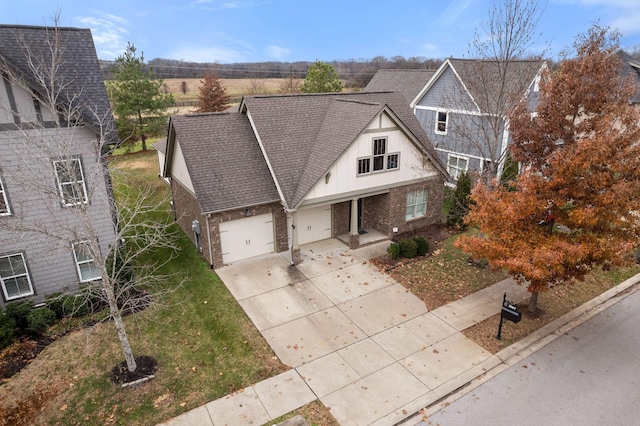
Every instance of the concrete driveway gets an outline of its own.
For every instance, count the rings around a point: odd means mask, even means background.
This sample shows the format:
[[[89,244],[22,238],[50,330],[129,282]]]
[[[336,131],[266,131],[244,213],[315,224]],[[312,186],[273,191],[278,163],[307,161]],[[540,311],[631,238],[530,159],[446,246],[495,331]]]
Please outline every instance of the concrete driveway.
[[[330,411],[341,424],[395,424],[425,405],[425,401],[438,399],[500,361],[482,348],[463,336],[455,325],[458,318],[454,307],[440,313],[428,312],[424,303],[399,284],[369,264],[367,260],[386,252],[387,242],[352,250],[333,238],[302,247],[304,262],[296,267],[291,266],[287,255],[272,254],[229,265],[216,271],[282,362],[294,368],[314,394]]]

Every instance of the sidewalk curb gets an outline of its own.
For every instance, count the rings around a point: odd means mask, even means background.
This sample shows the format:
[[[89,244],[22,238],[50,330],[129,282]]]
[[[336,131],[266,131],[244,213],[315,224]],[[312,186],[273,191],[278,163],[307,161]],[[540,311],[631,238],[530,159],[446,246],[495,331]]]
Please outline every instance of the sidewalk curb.
[[[472,378],[450,394],[430,404],[397,424],[399,426],[413,426],[465,395],[533,353],[543,348],[591,318],[632,294],[640,290],[640,273],[639,273],[571,311],[537,330],[528,336],[493,355],[499,359],[500,363],[481,374]]]

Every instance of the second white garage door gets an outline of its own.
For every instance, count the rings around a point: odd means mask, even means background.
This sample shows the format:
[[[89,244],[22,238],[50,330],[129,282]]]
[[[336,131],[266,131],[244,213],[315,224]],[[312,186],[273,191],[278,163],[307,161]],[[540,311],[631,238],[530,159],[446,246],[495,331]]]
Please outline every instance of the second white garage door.
[[[321,240],[331,238],[331,205],[298,210],[297,214],[298,242],[299,245]]]
[[[274,250],[274,231],[272,214],[271,213],[220,223],[219,227],[223,262],[226,263],[231,263],[235,261],[273,252]]]

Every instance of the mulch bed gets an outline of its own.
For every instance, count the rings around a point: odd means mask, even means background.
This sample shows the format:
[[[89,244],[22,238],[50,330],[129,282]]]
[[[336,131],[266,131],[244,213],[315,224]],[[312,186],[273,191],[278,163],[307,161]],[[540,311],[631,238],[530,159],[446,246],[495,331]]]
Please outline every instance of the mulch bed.
[[[392,237],[392,241],[398,243],[404,239],[410,239],[416,236],[423,236],[429,243],[429,251],[428,255],[437,249],[439,243],[453,235],[460,232],[444,224],[435,224],[410,232],[396,234]],[[372,263],[380,269],[387,272],[400,266],[406,264],[420,261],[425,258],[418,256],[411,259],[398,258],[393,260],[390,255],[383,255],[371,260]]]
[[[136,356],[135,359],[137,366],[136,370],[132,372],[128,370],[126,361],[121,362],[112,369],[109,377],[112,382],[118,384],[125,384],[134,382],[152,375],[158,370],[158,364],[154,357],[146,356]]]
[[[36,358],[39,353],[55,340],[55,338],[44,336],[23,337],[0,352],[0,381],[5,382]]]

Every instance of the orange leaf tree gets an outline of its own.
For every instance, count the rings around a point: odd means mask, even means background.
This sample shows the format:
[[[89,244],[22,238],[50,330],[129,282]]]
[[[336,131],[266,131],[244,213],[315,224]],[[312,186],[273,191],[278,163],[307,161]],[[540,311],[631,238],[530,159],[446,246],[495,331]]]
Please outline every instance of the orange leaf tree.
[[[216,112],[223,111],[229,107],[231,103],[231,97],[227,94],[226,89],[222,82],[214,71],[210,70],[206,72],[199,91],[199,97],[198,112]]]
[[[620,265],[630,260],[630,252],[637,245],[640,234],[640,108],[629,103],[638,89],[633,80],[623,77],[621,60],[616,56],[618,35],[594,24],[586,35],[578,36],[575,45],[577,55],[570,59],[563,55],[559,68],[543,80],[535,113],[530,112],[527,100],[523,100],[509,115],[512,138],[511,155],[521,163],[523,172],[509,186],[477,184],[471,195],[473,204],[466,220],[480,229],[481,235],[458,239],[457,245],[474,256],[486,258],[493,267],[506,269],[520,282],[529,282],[528,289],[532,294],[528,309],[535,312],[538,293],[547,289],[549,285],[582,278],[595,266]]]

